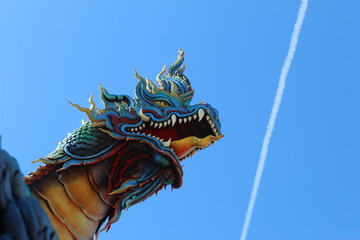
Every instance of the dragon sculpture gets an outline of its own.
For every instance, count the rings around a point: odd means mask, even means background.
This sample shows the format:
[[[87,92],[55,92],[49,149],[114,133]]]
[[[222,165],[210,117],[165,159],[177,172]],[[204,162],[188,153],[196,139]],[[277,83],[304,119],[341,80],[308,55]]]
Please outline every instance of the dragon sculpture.
[[[168,69],[167,74],[165,66],[156,78],[158,87],[149,78],[144,79],[135,72],[135,76],[138,80],[134,98],[124,95],[110,94],[104,87],[99,86],[104,109],[97,108],[91,95],[89,109],[70,102],[75,107],[86,114],[90,121],[84,121],[80,127],[66,137],[51,154],[34,162],[44,163],[36,170],[25,177],[25,181],[31,192],[38,200],[46,213],[59,238],[63,240],[72,239],[96,239],[103,223],[108,220],[106,224],[102,229],[108,231],[113,223],[119,219],[122,211],[139,202],[143,201],[150,196],[169,185],[173,188],[179,188],[182,184],[183,171],[180,162],[198,151],[207,147],[223,137],[220,131],[220,123],[217,110],[210,105],[205,103],[190,105],[194,92],[188,79],[184,74],[184,52],[179,50],[178,58]]]

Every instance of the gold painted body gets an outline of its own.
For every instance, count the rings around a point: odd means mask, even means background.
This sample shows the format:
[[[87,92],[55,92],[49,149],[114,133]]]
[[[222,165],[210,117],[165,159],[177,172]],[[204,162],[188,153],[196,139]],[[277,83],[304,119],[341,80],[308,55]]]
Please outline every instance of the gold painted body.
[[[46,212],[60,239],[63,240],[71,240],[76,239],[83,240],[94,239],[99,227],[107,216],[113,202],[111,197],[107,199],[106,195],[108,174],[111,164],[108,160],[93,165],[83,166],[73,166],[58,172],[54,171],[38,180],[33,182],[33,184],[29,186],[34,194],[39,200],[41,205]]]

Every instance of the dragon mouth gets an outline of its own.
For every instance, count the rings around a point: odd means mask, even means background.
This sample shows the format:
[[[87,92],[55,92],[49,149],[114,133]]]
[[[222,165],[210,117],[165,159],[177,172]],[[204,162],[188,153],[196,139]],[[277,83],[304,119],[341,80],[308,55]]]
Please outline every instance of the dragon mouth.
[[[167,118],[161,121],[154,121],[140,111],[140,116],[143,120],[143,124],[138,127],[129,128],[128,130],[133,133],[147,135],[160,141],[164,147],[172,149],[180,161],[195,154],[196,151],[206,148],[223,137],[220,132],[211,116],[207,114],[204,109],[200,108],[196,112],[186,116],[178,116],[174,113]]]

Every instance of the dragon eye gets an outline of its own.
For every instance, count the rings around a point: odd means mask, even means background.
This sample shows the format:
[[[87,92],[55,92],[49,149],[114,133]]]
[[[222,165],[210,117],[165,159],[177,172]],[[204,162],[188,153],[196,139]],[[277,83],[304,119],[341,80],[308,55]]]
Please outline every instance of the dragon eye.
[[[171,107],[171,106],[168,102],[164,101],[163,101],[159,100],[161,101],[155,101],[153,102],[162,107]]]

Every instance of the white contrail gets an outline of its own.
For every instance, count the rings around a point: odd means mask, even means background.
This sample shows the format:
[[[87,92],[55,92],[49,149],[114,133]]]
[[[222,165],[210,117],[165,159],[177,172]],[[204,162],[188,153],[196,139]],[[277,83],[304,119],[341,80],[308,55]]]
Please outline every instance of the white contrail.
[[[242,231],[240,240],[246,240],[246,238],[248,231],[256,199],[266,159],[269,145],[271,137],[275,124],[285,86],[287,76],[295,53],[300,32],[307,8],[308,4],[308,0],[302,0],[298,13],[297,19],[294,27],[292,35],[288,52],[282,68],[277,90],[267,128],[263,141],[261,152],[252,190],[246,215]]]

